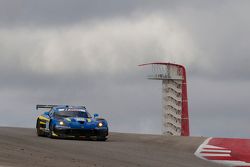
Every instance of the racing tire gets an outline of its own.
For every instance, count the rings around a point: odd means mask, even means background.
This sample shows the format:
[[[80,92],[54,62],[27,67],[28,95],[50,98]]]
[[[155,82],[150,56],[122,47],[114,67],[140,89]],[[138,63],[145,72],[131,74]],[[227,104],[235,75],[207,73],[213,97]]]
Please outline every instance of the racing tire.
[[[37,136],[44,137],[45,136],[45,132],[40,129],[40,122],[39,124],[40,120],[41,119],[37,119],[37,123],[36,128],[37,132]]]
[[[53,136],[53,130],[54,128],[50,122],[49,125],[49,130],[48,137],[52,139],[55,139],[57,137]]]

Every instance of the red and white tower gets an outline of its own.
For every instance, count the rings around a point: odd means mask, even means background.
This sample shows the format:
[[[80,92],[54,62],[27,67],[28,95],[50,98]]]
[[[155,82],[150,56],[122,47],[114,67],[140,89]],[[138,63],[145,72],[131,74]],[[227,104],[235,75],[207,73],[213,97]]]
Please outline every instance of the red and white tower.
[[[151,72],[146,78],[156,80],[162,80],[162,133],[167,135],[184,136],[189,136],[189,125],[188,106],[187,91],[186,72],[185,67],[181,65],[170,63],[155,62],[157,63],[151,63],[139,65],[145,67],[151,67]]]

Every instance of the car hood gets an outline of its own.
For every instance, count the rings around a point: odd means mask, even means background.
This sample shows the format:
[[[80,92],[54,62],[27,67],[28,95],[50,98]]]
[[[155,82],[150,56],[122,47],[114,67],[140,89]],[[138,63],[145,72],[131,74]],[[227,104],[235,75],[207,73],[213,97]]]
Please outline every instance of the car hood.
[[[90,123],[94,121],[92,118],[88,118],[74,117],[70,117],[62,119],[65,121],[74,123],[75,122],[86,122]]]

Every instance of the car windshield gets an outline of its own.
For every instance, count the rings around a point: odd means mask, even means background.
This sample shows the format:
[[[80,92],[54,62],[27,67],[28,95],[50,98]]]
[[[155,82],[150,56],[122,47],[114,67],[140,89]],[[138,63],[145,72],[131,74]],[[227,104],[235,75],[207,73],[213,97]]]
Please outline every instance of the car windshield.
[[[87,118],[91,118],[91,116],[88,112],[84,111],[58,111],[60,112],[55,112],[55,117],[78,117]]]

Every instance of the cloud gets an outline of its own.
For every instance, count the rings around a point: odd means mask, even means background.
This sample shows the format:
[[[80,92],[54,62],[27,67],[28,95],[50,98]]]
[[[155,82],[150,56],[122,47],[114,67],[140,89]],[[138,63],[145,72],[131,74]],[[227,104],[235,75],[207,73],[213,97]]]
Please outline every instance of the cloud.
[[[185,5],[180,8],[177,8],[175,18],[181,22],[190,33],[194,41],[198,56],[194,64],[189,68],[192,72],[192,74],[201,77],[208,78],[215,80],[240,81],[249,81],[250,79],[249,75],[250,71],[249,65],[250,61],[249,52],[250,54],[250,48],[248,47],[250,30],[250,18],[248,17],[249,9],[249,1],[243,1],[240,3],[233,1],[220,1],[218,4],[213,1],[209,1],[208,3],[199,3],[204,5],[202,5],[197,8],[197,3],[191,3]]]
[[[177,21],[163,15],[157,14],[143,15],[131,18],[119,18],[89,23],[87,24],[79,23],[72,26],[58,27],[49,27],[41,29],[38,27],[18,27],[10,29],[0,29],[0,44],[1,64],[2,68],[11,68],[26,71],[31,71],[37,74],[53,74],[72,73],[81,71],[81,73],[118,73],[126,71],[130,71],[131,66],[135,66],[141,63],[159,60],[177,62],[187,64],[191,63],[195,58],[195,47],[188,32]]]

